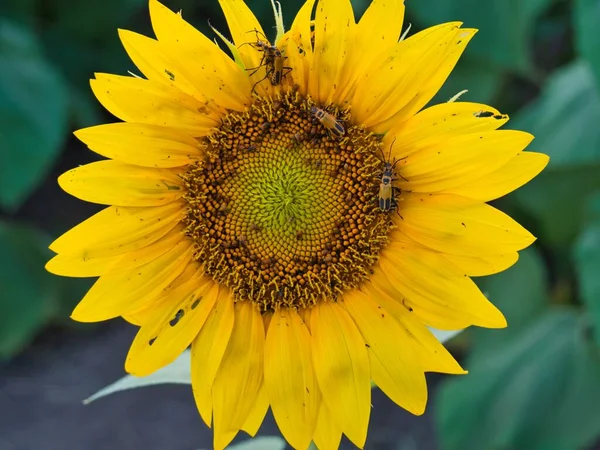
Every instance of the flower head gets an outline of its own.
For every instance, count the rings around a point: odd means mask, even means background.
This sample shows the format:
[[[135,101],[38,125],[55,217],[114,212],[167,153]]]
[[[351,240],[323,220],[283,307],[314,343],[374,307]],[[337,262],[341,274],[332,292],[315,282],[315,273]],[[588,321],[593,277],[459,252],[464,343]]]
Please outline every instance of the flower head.
[[[215,448],[224,448],[241,429],[254,436],[270,406],[284,437],[294,448],[305,449],[313,439],[321,449],[337,448],[342,432],[358,447],[364,446],[369,421],[371,380],[400,406],[417,415],[424,412],[427,396],[424,372],[465,373],[427,328],[505,327],[505,319],[468,278],[500,272],[516,262],[519,251],[535,240],[525,229],[486,202],[511,192],[538,174],[549,160],[545,155],[523,151],[533,137],[521,131],[497,131],[509,118],[490,106],[453,101],[423,109],[445,81],[474,32],[458,23],[440,24],[405,39],[402,35],[403,1],[374,1],[357,24],[349,0],[307,1],[285,33],[280,6],[276,5],[277,38],[271,43],[243,0],[220,0],[234,42],[217,32],[231,55],[155,0],[149,2],[156,40],[121,30],[121,41],[144,77],[97,74],[91,83],[98,100],[123,122],[79,130],[75,135],[106,160],[74,169],[59,177],[60,186],[75,197],[110,206],[58,238],[50,247],[58,254],[47,265],[48,270],[65,276],[100,277],[71,315],[75,320],[91,323],[121,316],[140,328],[127,357],[126,371],[142,377],[169,363],[192,344],[192,388],[201,417],[215,432]]]

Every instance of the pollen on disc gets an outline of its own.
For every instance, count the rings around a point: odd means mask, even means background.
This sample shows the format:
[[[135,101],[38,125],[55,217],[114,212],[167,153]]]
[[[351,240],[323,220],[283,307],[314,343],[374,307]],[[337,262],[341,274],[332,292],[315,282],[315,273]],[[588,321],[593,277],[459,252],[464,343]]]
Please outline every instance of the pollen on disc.
[[[355,288],[368,276],[386,239],[391,223],[389,215],[381,212],[378,205],[378,189],[382,163],[376,155],[381,145],[379,138],[359,127],[348,126],[342,139],[321,125],[311,112],[315,105],[292,90],[276,100],[257,99],[248,112],[231,113],[223,119],[221,127],[210,136],[206,158],[190,168],[184,176],[188,205],[186,233],[195,241],[195,258],[204,265],[206,273],[231,288],[238,299],[256,302],[264,312],[278,308],[309,306],[322,299],[334,300],[347,289]]]

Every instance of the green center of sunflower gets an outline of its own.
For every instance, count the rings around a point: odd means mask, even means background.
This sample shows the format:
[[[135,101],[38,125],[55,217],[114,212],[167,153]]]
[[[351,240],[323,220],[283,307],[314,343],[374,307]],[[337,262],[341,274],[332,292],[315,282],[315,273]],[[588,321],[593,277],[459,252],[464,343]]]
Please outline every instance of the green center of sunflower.
[[[314,105],[311,100],[302,98],[294,91],[275,101],[260,99],[246,113],[231,113],[223,119],[221,127],[209,137],[209,146],[205,160],[191,167],[184,176],[188,192],[187,233],[196,243],[195,258],[203,264],[206,273],[232,289],[239,300],[254,301],[265,311],[286,307],[307,307],[323,299],[335,299],[347,289],[356,288],[369,274],[391,226],[390,214],[379,209],[378,192],[383,162],[376,156],[381,146],[380,139],[362,128],[348,124],[349,114],[334,114],[345,127],[345,135],[341,138],[321,123],[311,110]]]

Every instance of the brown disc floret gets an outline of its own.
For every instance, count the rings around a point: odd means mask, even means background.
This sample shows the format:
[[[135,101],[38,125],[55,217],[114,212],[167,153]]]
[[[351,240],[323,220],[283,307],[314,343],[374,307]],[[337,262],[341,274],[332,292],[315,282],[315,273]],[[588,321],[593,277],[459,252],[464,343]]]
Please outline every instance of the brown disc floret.
[[[331,110],[347,128],[343,139],[333,134],[310,113],[314,103],[292,91],[276,100],[258,99],[246,113],[231,113],[223,119],[221,127],[211,135],[205,159],[191,167],[184,176],[189,207],[186,215],[187,233],[196,243],[195,258],[202,263],[206,273],[232,289],[237,299],[256,302],[263,312],[284,307],[309,306],[323,299],[334,300],[347,289],[357,287],[368,275],[387,236],[391,223],[390,217],[379,210],[377,196],[382,163],[377,156],[381,145],[380,139],[363,128],[351,125],[349,113]]]

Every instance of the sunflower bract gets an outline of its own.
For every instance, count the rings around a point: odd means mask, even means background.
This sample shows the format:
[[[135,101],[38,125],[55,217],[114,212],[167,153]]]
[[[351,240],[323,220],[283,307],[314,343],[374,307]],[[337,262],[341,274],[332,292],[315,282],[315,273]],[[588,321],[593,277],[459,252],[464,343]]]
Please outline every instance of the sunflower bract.
[[[546,155],[524,151],[533,136],[521,131],[498,130],[509,118],[488,105],[455,101],[423,109],[440,88],[476,31],[455,22],[432,27],[401,40],[404,1],[373,1],[357,24],[349,0],[307,1],[284,34],[281,10],[276,10],[278,40],[271,42],[243,0],[220,0],[233,41],[225,44],[232,56],[156,0],[150,0],[150,13],[156,39],[121,30],[120,38],[143,78],[98,73],[90,85],[102,105],[123,122],[79,130],[76,134],[90,149],[109,159],[74,169],[58,178],[62,189],[81,199],[108,207],[60,237],[49,247],[58,254],[47,264],[48,271],[67,276],[100,276],[71,317],[87,323],[121,316],[140,328],[125,362],[128,373],[144,376],[173,361],[187,346],[192,346],[192,387],[201,418],[214,429],[214,447],[223,450],[241,429],[254,436],[270,407],[283,436],[295,449],[306,449],[312,441],[322,450],[337,448],[343,433],[359,448],[365,445],[371,405],[371,380],[399,406],[422,415],[428,398],[424,372],[465,373],[427,327],[453,330],[474,325],[495,328],[507,326],[503,315],[483,295],[469,277],[494,274],[509,267],[535,238],[508,216],[485,203],[519,188],[539,173],[549,161]]]

